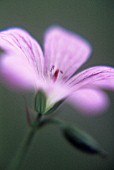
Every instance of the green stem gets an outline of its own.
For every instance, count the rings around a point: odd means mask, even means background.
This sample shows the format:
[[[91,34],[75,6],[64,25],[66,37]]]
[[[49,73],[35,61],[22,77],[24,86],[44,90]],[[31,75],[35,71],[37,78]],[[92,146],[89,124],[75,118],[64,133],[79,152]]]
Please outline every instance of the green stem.
[[[30,128],[27,134],[27,135],[23,141],[17,152],[17,153],[15,157],[11,162],[10,167],[9,165],[8,170],[20,170],[26,156],[28,152],[30,146],[33,140],[33,138],[35,135],[38,129],[45,125],[50,123],[55,124],[61,127],[65,126],[64,125],[64,122],[58,119],[45,118],[47,119],[45,119],[40,120],[39,118],[39,123],[37,122],[38,120],[35,122],[34,123]]]
[[[31,145],[33,138],[35,135],[37,131],[37,128],[35,127],[31,127],[28,132],[27,135],[22,143],[22,145],[20,146],[18,151],[15,157],[12,161],[8,169],[9,170],[20,170],[21,168],[21,166],[25,158],[28,151],[30,145]]]

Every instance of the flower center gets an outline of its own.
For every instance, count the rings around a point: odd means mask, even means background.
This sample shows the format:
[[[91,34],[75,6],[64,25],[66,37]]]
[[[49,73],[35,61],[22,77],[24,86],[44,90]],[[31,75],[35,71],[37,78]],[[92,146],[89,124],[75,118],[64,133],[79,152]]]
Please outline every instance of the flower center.
[[[59,76],[59,73],[63,74],[63,72],[59,69],[57,68],[56,70],[54,65],[53,65],[50,70],[50,74],[51,78],[53,81],[54,83],[56,81]]]

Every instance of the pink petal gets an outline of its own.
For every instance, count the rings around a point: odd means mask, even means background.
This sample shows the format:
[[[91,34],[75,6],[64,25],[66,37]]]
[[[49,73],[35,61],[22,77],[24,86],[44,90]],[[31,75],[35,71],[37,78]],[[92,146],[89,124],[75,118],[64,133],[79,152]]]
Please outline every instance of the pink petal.
[[[4,53],[1,54],[0,63],[0,76],[5,83],[13,88],[32,88],[38,83],[39,77],[42,73],[44,64],[44,60],[42,52],[40,47],[36,41],[36,40],[31,37],[26,31],[19,28],[14,28],[10,29],[0,32],[0,48],[3,49]]]
[[[58,68],[61,71],[60,76],[63,79],[67,79],[84,63],[88,58],[91,52],[91,48],[89,43],[81,37],[79,35],[71,33],[71,32],[64,29],[60,27],[52,27],[46,32],[44,42],[44,49],[46,60],[46,66],[48,71],[50,71],[53,67],[55,70],[55,72]]]
[[[87,87],[93,88],[93,87],[109,89],[114,90],[114,68],[109,67],[105,66],[97,66],[90,68],[83,71],[73,77],[67,82],[69,87],[73,90],[75,90]]]
[[[48,97],[47,105],[52,105],[61,100],[64,99],[69,96],[70,91],[69,90],[66,86],[61,86],[63,85],[58,83],[54,84],[50,82],[49,81],[47,85],[46,82],[44,87],[43,85],[43,90],[44,90]]]
[[[84,113],[90,115],[88,114],[94,115],[100,113],[106,109],[109,105],[109,100],[106,94],[103,92],[99,90],[87,89],[83,89],[76,91],[69,99],[69,100],[73,106],[77,108],[80,111]]]

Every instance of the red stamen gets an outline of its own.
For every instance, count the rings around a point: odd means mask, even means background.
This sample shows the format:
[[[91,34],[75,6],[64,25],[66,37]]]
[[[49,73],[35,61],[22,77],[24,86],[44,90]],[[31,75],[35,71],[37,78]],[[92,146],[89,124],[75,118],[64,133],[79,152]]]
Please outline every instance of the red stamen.
[[[59,69],[57,69],[54,74],[53,77],[53,81],[55,82],[57,78],[59,73]]]
[[[54,65],[52,65],[51,69],[50,69],[50,75],[52,79],[54,82],[57,80],[59,73],[63,74],[63,71],[58,69],[55,70],[55,66]],[[55,70],[55,71],[54,70]]]

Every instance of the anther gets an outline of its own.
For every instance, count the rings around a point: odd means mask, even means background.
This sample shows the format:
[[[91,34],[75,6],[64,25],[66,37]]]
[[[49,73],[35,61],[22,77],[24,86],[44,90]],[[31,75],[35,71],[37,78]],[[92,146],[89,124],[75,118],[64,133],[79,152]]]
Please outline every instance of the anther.
[[[53,64],[50,70],[51,73],[53,69],[54,71],[54,66]]]
[[[57,79],[59,74],[59,73],[63,74],[63,71],[58,69],[55,69],[55,66],[53,64],[50,70],[50,75],[54,83]]]

